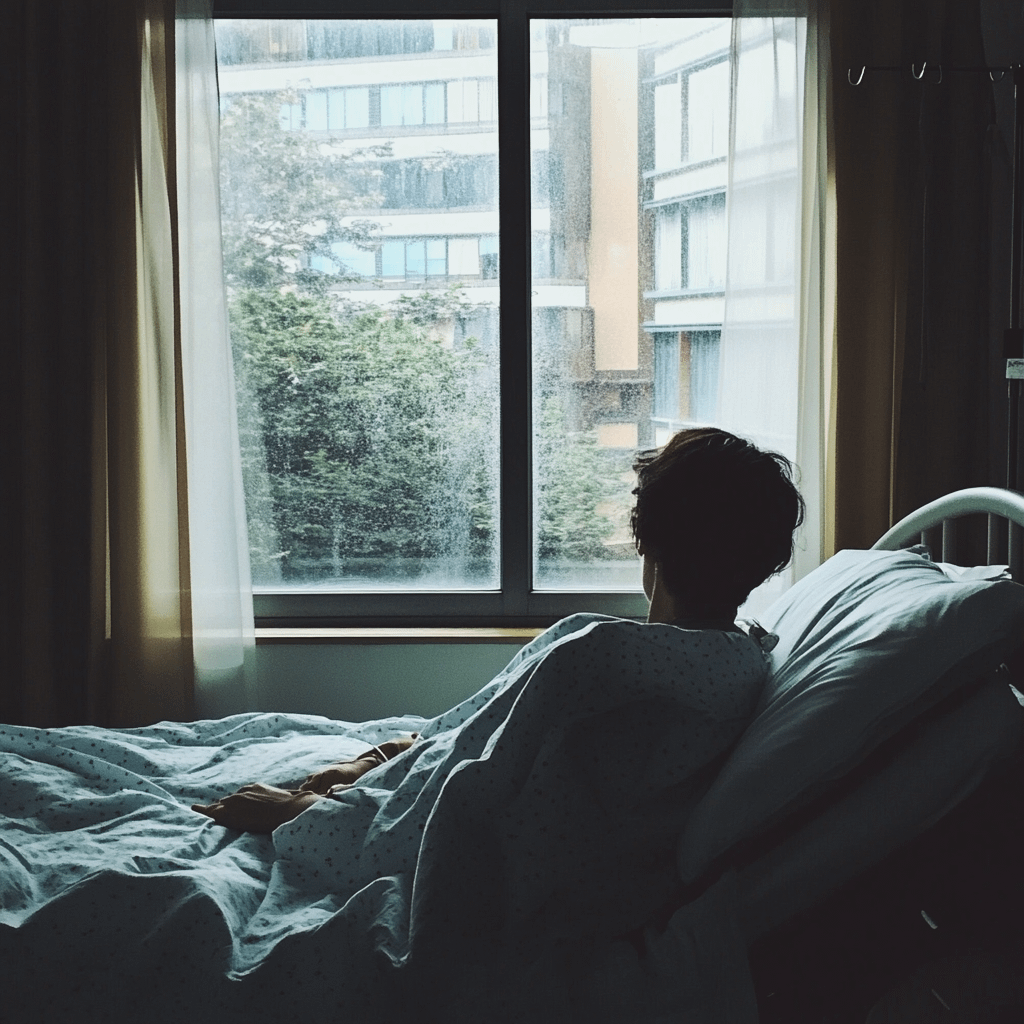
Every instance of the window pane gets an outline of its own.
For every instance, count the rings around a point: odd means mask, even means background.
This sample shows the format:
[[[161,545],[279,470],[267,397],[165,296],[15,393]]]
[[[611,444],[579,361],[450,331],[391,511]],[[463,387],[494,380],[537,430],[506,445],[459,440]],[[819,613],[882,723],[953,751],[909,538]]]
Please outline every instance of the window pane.
[[[405,243],[401,241],[385,241],[382,246],[382,277],[405,277]]]
[[[673,205],[658,207],[655,212],[655,250],[654,254],[655,288],[661,291],[670,291],[679,290],[682,286],[682,242],[680,212],[679,206]]]
[[[491,80],[480,80],[478,84],[479,120],[484,121],[493,121],[497,119],[497,102],[495,82]]]
[[[424,87],[425,91],[425,124],[443,124],[445,120],[444,101],[444,83],[430,83]]]
[[[687,204],[687,254],[688,288],[701,290],[716,290],[724,287],[726,258],[725,192],[699,199]]]
[[[688,161],[695,162],[726,156],[728,149],[729,111],[729,66],[726,60],[692,73],[688,76],[688,97],[687,110],[688,132]]]
[[[533,163],[546,162],[546,173],[533,172],[533,347],[534,587],[538,589],[640,589],[639,570],[628,527],[634,452],[661,442],[693,416],[714,413],[718,346],[689,329],[720,330],[722,298],[690,297],[689,288],[719,289],[724,276],[724,205],[719,195],[694,201],[692,196],[708,192],[708,171],[699,186],[689,179],[694,152],[684,161],[687,126],[686,80],[729,45],[729,19],[621,19],[535,20],[531,27],[531,81],[534,90],[546,86],[547,98],[531,97]],[[719,122],[699,136],[705,151],[717,153]],[[717,100],[718,78],[707,74],[696,87]],[[536,253],[544,236],[549,240],[547,260]]]
[[[696,332],[689,333],[689,362],[690,366],[689,383],[690,404],[689,419],[699,423],[714,423],[717,411],[720,332],[716,331]]]
[[[447,85],[447,119],[449,123],[457,123],[465,120],[463,99],[464,83],[460,81],[449,81]]]
[[[444,51],[453,49],[453,34],[454,26],[452,22],[438,21],[433,22],[433,39],[434,49],[438,51]]]
[[[406,263],[407,273],[411,276],[424,276],[426,272],[425,245],[423,240],[410,241],[406,243]]]
[[[327,127],[332,130],[338,130],[346,128],[345,113],[345,90],[339,89],[332,89],[327,92],[328,104],[328,122]]]
[[[531,91],[530,95],[531,117],[546,117],[548,110],[548,86],[546,73],[536,73],[531,76]]]
[[[281,129],[285,131],[296,130],[302,127],[302,108],[300,103],[282,103],[279,107],[279,125]],[[221,113],[226,112],[226,108]]]
[[[309,130],[326,130],[328,126],[327,119],[327,94],[323,91],[314,91],[306,94],[305,99],[305,127]]]
[[[462,120],[467,121],[479,121],[478,94],[478,82],[471,80],[464,83],[463,90],[463,113]]]
[[[655,379],[653,416],[657,420],[666,421],[665,425],[670,429],[680,418],[679,398],[680,340],[678,332],[660,332],[654,335],[654,375]]]
[[[374,277],[376,272],[374,252],[361,248],[352,242],[342,241],[332,243],[331,249],[338,267],[338,273],[344,275],[368,277]]]
[[[444,239],[431,239],[426,242],[427,273],[432,276],[445,275],[447,270],[446,244]]]
[[[499,585],[498,285],[480,273],[477,237],[492,237],[496,263],[498,219],[494,190],[472,189],[471,236],[457,252],[461,286],[448,289],[448,235],[467,233],[463,191],[447,188],[447,170],[468,159],[481,162],[489,182],[497,163],[497,126],[487,123],[467,145],[470,155],[445,153],[436,134],[417,137],[416,125],[444,120],[444,80],[462,88],[450,51],[455,45],[474,46],[473,75],[488,63],[496,78],[495,26],[474,23],[473,33],[444,22],[264,21],[258,34],[244,21],[217,21],[218,52],[231,56],[217,68],[223,103],[221,142],[222,220],[253,575],[257,587],[337,590],[496,589]],[[359,137],[322,135],[322,131],[359,128]],[[289,43],[269,54],[267,40]]]
[[[551,278],[551,250],[550,233],[542,231],[533,231],[531,242],[532,272],[534,280]]]
[[[477,276],[479,272],[479,240],[475,238],[450,238],[448,242],[448,274],[453,275],[466,275]]]
[[[424,122],[423,99],[423,85],[404,85],[402,94],[403,110],[403,124],[409,126],[420,125]]]
[[[682,114],[680,84],[677,75],[667,82],[654,87],[655,142],[655,169],[660,170],[675,167],[680,164],[682,155]]]
[[[381,126],[397,126],[403,123],[402,116],[403,90],[402,86],[382,86],[380,91],[381,103]]]
[[[345,127],[351,129],[369,127],[369,88],[354,88],[344,90],[345,94]]]
[[[480,273],[482,278],[489,279],[497,279],[499,274],[499,260],[498,239],[497,235],[482,236],[479,243],[480,259]]]

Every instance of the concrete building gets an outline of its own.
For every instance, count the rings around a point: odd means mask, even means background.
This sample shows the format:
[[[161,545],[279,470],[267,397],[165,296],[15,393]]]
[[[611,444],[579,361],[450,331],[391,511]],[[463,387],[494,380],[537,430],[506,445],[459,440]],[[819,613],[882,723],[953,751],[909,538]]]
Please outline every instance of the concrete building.
[[[724,286],[729,21],[725,19],[662,19],[655,23],[603,20],[533,21],[530,57],[531,208],[533,340],[537,386],[561,388],[572,428],[593,430],[603,447],[629,450],[662,442],[682,425],[714,421]],[[399,297],[458,284],[475,310],[447,327],[452,344],[471,333],[489,344],[497,340],[499,252],[496,38],[492,21],[219,21],[221,96],[286,90],[294,99],[281,105],[281,127],[310,133],[348,155],[385,144],[379,163],[379,205],[353,211],[342,222],[372,221],[374,247],[343,240],[331,243],[331,257],[315,257],[309,268],[338,277],[330,291],[344,299],[385,304]]]

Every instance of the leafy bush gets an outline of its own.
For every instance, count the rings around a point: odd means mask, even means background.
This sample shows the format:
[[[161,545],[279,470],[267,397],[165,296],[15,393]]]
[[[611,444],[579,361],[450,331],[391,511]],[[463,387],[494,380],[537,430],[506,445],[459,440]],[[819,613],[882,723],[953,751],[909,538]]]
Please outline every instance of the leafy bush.
[[[237,376],[249,413],[242,416],[248,491],[262,515],[270,512],[276,543],[267,536],[266,526],[255,525],[254,576],[274,575],[275,560],[285,576],[338,575],[352,559],[436,559],[454,551],[478,560],[495,557],[497,474],[497,394],[494,360],[471,339],[460,348],[448,347],[410,319],[368,309],[342,319],[335,318],[328,298],[247,290],[236,295],[230,308]],[[260,493],[260,475],[269,482],[269,495]]]

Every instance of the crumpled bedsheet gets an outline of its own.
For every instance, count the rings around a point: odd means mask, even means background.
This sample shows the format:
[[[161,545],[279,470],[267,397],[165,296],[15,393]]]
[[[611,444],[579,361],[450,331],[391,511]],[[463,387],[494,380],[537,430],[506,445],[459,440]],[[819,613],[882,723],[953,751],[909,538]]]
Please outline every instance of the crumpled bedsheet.
[[[735,884],[728,875],[694,902],[676,910],[675,844],[686,818],[748,721],[767,668],[757,643],[736,633],[691,631],[588,615],[564,619],[519,652],[506,669],[472,698],[434,719],[399,717],[357,725],[291,714],[245,714],[217,720],[118,730],[78,727],[51,730],[0,726],[0,995],[4,1021],[219,1021],[363,1021],[413,1013],[424,1022],[663,1021],[757,1021],[755,1002],[735,913]],[[414,730],[421,736],[407,752],[369,773],[340,800],[322,800],[269,837],[231,832],[189,809],[254,780],[286,785],[332,761],[352,757],[373,744]]]

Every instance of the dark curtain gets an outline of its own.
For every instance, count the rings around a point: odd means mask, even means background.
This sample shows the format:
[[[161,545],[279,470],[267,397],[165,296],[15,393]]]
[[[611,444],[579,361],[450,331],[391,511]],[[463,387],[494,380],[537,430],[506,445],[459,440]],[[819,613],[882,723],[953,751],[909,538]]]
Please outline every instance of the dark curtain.
[[[835,496],[835,548],[870,546],[893,522],[943,493],[967,486],[1003,484],[999,439],[1005,423],[1005,387],[1001,382],[1001,324],[992,312],[994,251],[1010,240],[992,236],[1002,223],[992,212],[1004,201],[1005,153],[994,123],[993,84],[987,75],[954,72],[953,66],[985,66],[980,3],[915,0],[832,0],[832,29],[837,271],[836,319]],[[864,66],[896,65],[900,72],[867,71],[860,85],[851,86]]]
[[[0,721],[25,724],[132,724],[161,717],[187,717],[191,706],[191,657],[182,614],[165,616],[159,654],[139,654],[155,631],[140,623],[150,605],[146,589],[177,588],[169,603],[180,610],[187,587],[152,572],[153,554],[162,542],[139,527],[147,521],[145,477],[153,464],[146,390],[172,346],[156,351],[148,308],[150,293],[174,288],[158,282],[167,274],[149,256],[145,281],[139,275],[147,191],[168,196],[168,184],[148,156],[140,95],[156,96],[161,116],[148,118],[166,153],[173,153],[173,125],[168,128],[169,56],[173,67],[173,3],[121,0],[20,0],[6,10],[5,78],[2,219],[6,325],[2,463],[5,557],[3,670]],[[165,559],[180,567],[177,528],[166,538]],[[177,399],[171,390],[159,415],[175,420]],[[172,516],[180,505],[180,482],[169,481]],[[175,377],[173,365],[155,376]]]
[[[13,300],[9,355],[11,393],[5,402],[4,461],[9,569],[3,598],[12,606],[3,619],[12,633],[3,650],[7,663],[0,716],[4,722],[69,723],[94,721],[103,716],[102,659],[105,621],[96,621],[93,590],[96,572],[93,448],[98,441],[93,388],[99,370],[92,327],[103,315],[104,297],[92,268],[112,246],[102,201],[111,186],[104,157],[112,142],[107,96],[111,84],[109,19],[96,16],[98,4],[88,3],[16,3],[6,67],[11,79],[7,115],[13,118],[13,144],[7,151],[5,233],[17,255],[4,278]]]

